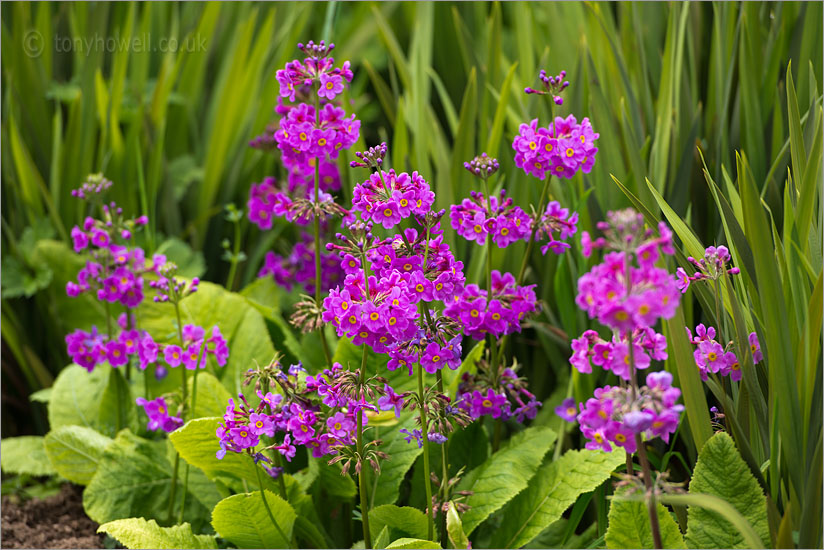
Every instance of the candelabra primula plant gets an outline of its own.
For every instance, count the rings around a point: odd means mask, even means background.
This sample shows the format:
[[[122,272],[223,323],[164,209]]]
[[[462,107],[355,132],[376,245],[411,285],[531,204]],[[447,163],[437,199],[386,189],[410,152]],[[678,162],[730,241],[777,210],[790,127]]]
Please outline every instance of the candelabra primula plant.
[[[447,210],[435,210],[435,189],[423,173],[387,167],[387,143],[354,153],[348,167],[369,172],[357,178],[349,203],[338,204],[343,194],[337,159],[359,139],[360,122],[341,108],[340,95],[354,76],[348,62],[337,68],[328,43],[298,45],[307,56],[277,72],[279,120],[249,145],[278,155],[288,176],[280,183],[270,176],[250,187],[248,218],[263,231],[279,223],[295,224],[298,235],[286,256],[268,252],[260,273],[288,291],[302,289],[290,322],[303,332],[315,332],[323,345],[324,363],[307,368],[276,353],[270,361],[245,367],[242,383],[252,390],[225,401],[222,418],[212,418],[208,471],[229,472],[245,463],[256,480],[269,523],[285,545],[297,544],[286,516],[271,511],[278,502],[296,506],[293,475],[303,462],[354,478],[365,548],[373,547],[371,520],[374,484],[405,440],[412,453],[420,448],[419,483],[423,490],[426,539],[448,545],[456,516],[475,514],[477,472],[464,485],[464,468],[450,462],[450,446],[463,429],[491,429],[492,460],[498,455],[505,428],[518,431],[537,418],[543,403],[532,392],[516,355],[507,353],[507,342],[545,312],[525,269],[537,243],[542,254],[571,255],[580,217],[548,192],[554,176],[560,184],[591,170],[597,154],[596,134],[588,118],[555,116],[569,83],[564,72],[553,78],[541,72],[542,91],[526,88],[525,92],[549,97],[552,118],[545,128],[536,119],[521,125],[513,143],[514,163],[528,175],[544,180],[539,204],[518,205],[499,185],[500,161],[484,153],[464,163],[479,187]],[[671,374],[653,367],[668,358],[667,338],[655,328],[659,319],[672,319],[690,284],[708,282],[715,286],[740,270],[727,267],[731,255],[724,246],[708,247],[702,260],[688,259],[697,271],[669,273],[665,257],[675,255],[674,235],[663,222],[652,228],[634,210],[618,210],[596,225],[602,235],[579,234],[582,256],[603,255],[579,280],[575,303],[605,330],[590,329],[571,341],[570,363],[580,374],[592,374],[596,365],[611,382],[580,403],[566,398],[554,411],[566,421],[579,424],[587,452],[626,453],[625,484],[645,486],[653,540],[660,547],[661,535],[655,499],[666,484],[666,472],[654,476],[645,447],[656,438],[668,443],[678,429],[684,408]],[[115,203],[101,199],[112,183],[97,174],[72,194],[100,210],[97,220],[92,213],[70,232],[75,252],[88,257],[85,266],[65,290],[69,296],[91,295],[105,306],[107,332],[77,330],[66,336],[67,351],[88,372],[105,363],[116,369],[133,365],[162,379],[177,368],[180,388],[150,396],[147,376],[143,395],[134,400],[148,419],[144,433],[176,442],[165,522],[183,521],[189,488],[191,450],[175,439],[198,427],[197,374],[211,364],[221,368],[229,363],[229,345],[219,326],[184,323],[185,301],[199,290],[200,280],[182,278],[176,265],[159,253],[149,257],[134,242],[135,233],[149,223],[145,215],[129,219]],[[720,341],[715,328],[699,324],[688,337],[702,379],[741,381],[740,343]],[[469,280],[441,224],[447,214],[452,231],[481,250],[486,268],[480,281]],[[138,323],[144,300],[165,311],[172,330],[157,339]],[[523,246],[523,261],[517,274],[491,268],[493,251]],[[334,360],[327,345],[334,331],[340,345],[360,350],[360,359]],[[746,343],[755,364],[763,359],[755,332]],[[281,500],[271,502],[266,489],[276,487]],[[634,477],[633,454],[638,456],[642,476]],[[466,345],[475,340],[471,358],[463,359]],[[114,324],[110,307],[124,308]],[[181,477],[183,500],[176,498]],[[430,464],[431,457],[440,455],[439,465]]]

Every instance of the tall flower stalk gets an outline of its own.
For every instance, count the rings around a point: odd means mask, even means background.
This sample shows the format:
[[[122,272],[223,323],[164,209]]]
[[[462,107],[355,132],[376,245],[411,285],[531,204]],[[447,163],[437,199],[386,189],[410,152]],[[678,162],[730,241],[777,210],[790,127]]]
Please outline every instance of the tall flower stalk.
[[[614,443],[628,452],[627,476],[633,477],[631,454],[637,454],[640,462],[653,540],[656,548],[662,548],[656,501],[656,484],[646,452],[645,440],[660,436],[665,442],[676,431],[683,406],[675,403],[681,392],[672,386],[672,375],[664,371],[647,374],[645,387],[638,387],[637,369],[649,369],[652,360],[663,360],[667,358],[665,337],[652,328],[659,318],[669,319],[675,314],[680,300],[677,280],[664,269],[656,266],[662,256],[674,254],[671,231],[662,222],[657,229],[645,228],[643,217],[631,209],[608,213],[607,221],[597,224],[604,236],[593,240],[586,231],[582,235],[583,254],[588,257],[595,248],[609,249],[603,261],[579,279],[576,303],[592,317],[613,330],[611,341],[602,340],[595,331],[587,331],[572,343],[573,354],[569,362],[581,372],[590,373],[594,364],[617,375],[622,381],[621,387],[597,388],[594,397],[581,404],[578,416],[562,414],[566,419],[578,421],[587,440],[586,448],[610,451]]]

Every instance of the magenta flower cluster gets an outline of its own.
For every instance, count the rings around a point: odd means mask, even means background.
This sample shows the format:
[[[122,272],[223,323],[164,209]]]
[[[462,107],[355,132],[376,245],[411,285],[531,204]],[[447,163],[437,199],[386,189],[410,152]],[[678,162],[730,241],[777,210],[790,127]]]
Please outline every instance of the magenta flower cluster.
[[[674,254],[671,231],[662,222],[659,226],[657,237],[652,229],[643,229],[643,217],[633,211],[608,212],[608,222],[599,222],[598,227],[607,233],[607,238],[601,237],[593,242],[587,232],[582,233],[582,245],[585,256],[589,256],[593,248],[613,248],[618,251],[605,254],[603,263],[595,265],[590,272],[579,278],[576,302],[590,317],[615,330],[625,332],[651,326],[660,318],[670,319],[675,313],[681,298],[676,281],[665,269],[656,267],[655,263],[662,254]]]
[[[102,206],[104,215],[102,220],[97,220],[91,217],[85,219],[82,227],[74,226],[71,232],[74,251],[80,253],[88,250],[91,257],[77,275],[77,282],[69,281],[66,286],[67,296],[75,297],[90,291],[95,292],[98,300],[110,303],[118,303],[129,308],[134,308],[141,303],[144,297],[144,283],[142,275],[151,270],[151,266],[146,262],[143,250],[137,247],[130,249],[123,244],[132,238],[134,230],[145,225],[148,221],[144,215],[132,220],[123,219],[122,210],[113,203]]]
[[[483,340],[486,334],[492,334],[497,338],[521,330],[521,321],[528,315],[537,311],[537,300],[534,290],[534,285],[518,286],[513,275],[509,273],[502,274],[497,270],[493,270],[491,296],[476,284],[467,285],[460,294],[444,308],[443,314],[461,323],[465,334],[477,340]]]
[[[593,364],[611,372],[625,380],[630,380],[630,363],[637,369],[645,369],[649,367],[652,360],[665,360],[668,356],[666,349],[667,343],[665,337],[649,327],[645,327],[632,332],[632,350],[625,334],[614,334],[612,339],[608,341],[601,339],[595,330],[586,330],[581,337],[572,340],[572,349],[574,353],[570,358],[570,362],[580,373],[591,373]]]
[[[456,399],[456,407],[463,410],[473,419],[479,419],[484,416],[505,421],[514,418],[517,422],[522,422],[526,419],[534,419],[541,404],[532,393],[527,390],[523,379],[519,378],[513,369],[505,368],[501,373],[497,388],[490,387],[468,373],[464,374],[458,388]]]
[[[713,246],[706,248],[704,257],[698,260],[692,257],[688,257],[688,261],[698,269],[693,275],[689,275],[685,269],[680,267],[677,269],[676,274],[678,281],[678,287],[681,292],[685,293],[691,283],[695,281],[710,280],[716,280],[725,274],[733,275],[740,273],[740,269],[736,267],[727,268],[726,264],[731,260],[731,256],[727,247],[722,245],[717,247]]]
[[[548,127],[538,127],[538,119],[532,120],[530,124],[520,124],[519,133],[513,141],[513,147],[516,151],[515,164],[526,173],[540,179],[544,179],[547,173],[565,179],[572,178],[579,170],[588,174],[594,164],[596,154],[598,150],[594,143],[600,135],[594,132],[588,118],[584,118],[579,124],[572,114],[566,118],[556,117]]]
[[[716,340],[716,331],[714,327],[700,324],[695,328],[695,337],[687,326],[686,329],[689,341],[697,347],[693,353],[694,359],[700,373],[702,380],[707,381],[709,373],[718,374],[722,376],[730,376],[731,381],[740,381],[742,377],[741,364],[736,354],[732,350],[734,343],[730,342],[725,346]],[[756,333],[752,332],[749,336],[748,340],[754,364],[759,363],[763,358],[760,348],[760,344]]]
[[[247,204],[249,220],[263,230],[271,229],[275,217],[284,217],[287,221],[302,225],[308,225],[312,219],[310,215],[298,212],[293,208],[295,197],[310,198],[311,194],[311,183],[301,179],[297,181],[290,175],[299,173],[294,171],[290,173],[288,190],[282,190],[278,187],[275,178],[267,177],[259,184],[252,184]],[[328,192],[340,189],[340,177],[336,166],[332,162],[321,161],[319,166],[320,186],[319,201],[332,200]]]
[[[336,363],[316,376],[306,376],[303,383],[298,382],[302,367],[293,366],[277,375],[283,378],[286,385],[296,389],[295,393],[287,392],[287,396],[279,394],[256,392],[261,402],[252,408],[241,393],[238,404],[231,398],[217,433],[221,447],[217,454],[218,459],[224,458],[226,451],[245,452],[262,457],[261,452],[266,449],[275,449],[289,461],[295,456],[298,444],[305,446],[314,457],[338,454],[337,447],[353,445],[358,413],[365,425],[368,421],[367,411],[375,411],[379,408],[363,399],[353,399],[351,395],[341,390],[339,379],[344,367]],[[396,415],[403,404],[403,396],[396,393],[387,385],[385,395],[379,399],[379,406],[384,410],[396,410]],[[279,444],[264,440],[263,436],[281,440]],[[262,442],[270,444],[262,449],[257,448]]]
[[[228,360],[229,350],[227,343],[216,324],[212,329],[212,333],[209,338],[205,338],[205,330],[201,327],[189,324],[184,326],[182,331],[183,339],[182,345],[170,344],[163,347],[163,355],[165,362],[174,369],[182,364],[188,370],[193,370],[206,367],[208,356],[212,355],[219,366],[224,366]]]
[[[167,404],[163,397],[159,397],[153,400],[148,400],[142,397],[136,399],[136,403],[143,408],[149,419],[147,427],[150,431],[162,430],[168,433],[175,430],[183,425],[183,420],[178,416],[172,416],[169,412]]]
[[[311,234],[302,232],[299,240],[287,256],[282,256],[270,251],[265,255],[264,264],[258,273],[258,277],[272,276],[275,282],[288,291],[297,286],[309,293],[313,292],[315,277],[315,252]],[[336,286],[343,278],[345,273],[341,266],[341,261],[337,253],[329,253],[321,252],[321,288],[327,290]]]
[[[158,346],[147,332],[133,329],[128,330],[124,328],[116,338],[109,339],[109,336],[98,332],[95,326],[89,332],[78,329],[64,337],[68,353],[73,362],[85,368],[90,372],[99,364],[107,362],[114,368],[127,364],[132,357],[137,357],[140,370],[144,370],[150,365],[156,362],[158,354]]]
[[[371,220],[387,229],[391,229],[403,219],[416,215],[423,216],[431,209],[435,196],[429,185],[418,172],[397,174],[393,169],[388,172],[381,171],[370,174],[367,180],[355,187],[352,200],[353,212],[360,212],[362,220],[367,221]]]
[[[536,239],[540,240],[544,234],[548,238],[548,242],[541,246],[541,251],[544,256],[550,250],[557,255],[572,247],[566,241],[572,237],[577,231],[578,213],[574,212],[570,214],[569,209],[561,207],[560,203],[556,201],[551,201],[542,215],[538,223],[536,235]]]
[[[529,240],[531,228],[531,219],[519,206],[513,206],[513,199],[505,198],[506,190],[501,190],[500,197],[493,195],[488,198],[482,193],[474,191],[470,191],[470,198],[463,199],[459,205],[451,205],[450,210],[450,218],[451,224],[458,234],[468,240],[484,245],[489,234],[497,246],[503,248],[519,240]]]
[[[298,43],[298,49],[302,50],[307,56],[303,61],[295,60],[287,63],[284,69],[277,71],[276,77],[280,87],[280,96],[295,101],[297,91],[304,87],[310,87],[317,81],[320,85],[316,95],[331,101],[344,90],[344,81],[351,82],[354,73],[349,69],[350,64],[347,60],[341,68],[334,67],[334,59],[327,54],[336,47],[331,43],[326,45],[324,41],[314,44],[311,40],[307,45]]]
[[[659,437],[668,443],[670,435],[676,431],[684,406],[676,403],[681,394],[680,390],[672,386],[672,375],[665,371],[649,373],[646,378],[646,385],[636,391],[631,388],[606,386],[595,390],[594,397],[579,405],[580,411],[576,418],[585,437],[589,440],[586,445],[587,449],[601,449],[610,453],[613,444],[623,448],[628,452],[632,453],[636,451],[636,435],[642,435],[648,439]]]

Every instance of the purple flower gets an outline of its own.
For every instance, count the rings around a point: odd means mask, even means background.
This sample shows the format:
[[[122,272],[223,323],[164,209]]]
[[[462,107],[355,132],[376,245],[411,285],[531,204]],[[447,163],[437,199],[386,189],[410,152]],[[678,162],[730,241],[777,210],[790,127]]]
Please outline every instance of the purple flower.
[[[396,417],[399,419],[401,410],[404,403],[403,397],[395,393],[393,389],[387,384],[385,384],[385,395],[381,396],[378,401],[378,406],[380,409],[385,411],[394,409]]]
[[[142,397],[136,399],[136,403],[143,408],[149,418],[149,422],[147,427],[151,432],[160,429],[166,432],[172,432],[183,424],[182,418],[170,416],[164,399],[159,397],[152,401],[148,401]]]
[[[420,429],[415,429],[411,432],[407,429],[400,429],[399,432],[407,434],[404,438],[407,443],[412,442],[413,438],[417,443],[419,448],[423,447],[422,446],[422,433]]]
[[[563,419],[568,422],[575,422],[578,412],[574,398],[566,398],[559,406],[555,408],[555,413]]]
[[[749,336],[749,342],[750,348],[753,358],[754,365],[763,360],[763,355],[761,351],[760,345],[757,334],[753,331]]]

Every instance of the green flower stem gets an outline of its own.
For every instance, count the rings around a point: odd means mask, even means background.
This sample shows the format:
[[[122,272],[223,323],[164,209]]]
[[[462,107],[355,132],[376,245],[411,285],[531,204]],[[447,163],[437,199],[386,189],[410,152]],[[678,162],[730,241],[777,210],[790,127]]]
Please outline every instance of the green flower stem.
[[[426,494],[427,518],[428,522],[427,535],[427,540],[432,540],[434,533],[434,509],[432,505],[432,493],[430,475],[428,425],[424,402],[423,368],[419,360],[417,372],[419,407],[421,418],[421,428],[423,447],[424,473],[424,482]]]
[[[313,218],[314,248],[315,250],[315,302],[316,306],[320,307],[321,299],[321,258],[319,211],[315,210]],[[316,210],[319,203],[319,165],[320,159],[316,157],[314,169],[314,202]],[[327,366],[331,366],[332,362],[332,358],[325,337],[322,325],[318,332],[326,360]],[[316,127],[320,127],[320,96],[314,93],[315,97]]]
[[[170,526],[172,523],[173,519],[174,503],[176,494],[177,484],[177,480],[179,469],[179,461],[180,457],[179,453],[175,453],[175,457],[172,480],[171,481],[170,497],[167,512],[167,520]]]
[[[287,495],[287,491],[284,479],[283,472],[278,477],[280,495],[284,500],[288,500]],[[274,451],[274,455],[276,466],[282,470],[283,470],[282,459],[281,455],[278,451]]]
[[[258,483],[259,488],[262,500],[267,513],[272,524],[285,542],[289,545],[290,539],[286,535],[275,519],[271,511],[265,496],[264,488],[260,474],[260,468],[255,464],[255,469],[257,477]]]
[[[358,478],[358,488],[361,511],[363,536],[364,538],[364,546],[367,550],[372,548],[371,534],[369,526],[369,518],[368,497],[366,489],[366,480],[361,468],[361,472],[357,474]],[[363,423],[362,411],[358,411],[356,421],[356,443],[358,456],[358,460],[362,469],[365,464],[364,458]],[[362,399],[364,396],[363,388],[366,378],[367,348],[365,344],[362,349],[362,359],[359,371],[359,394]],[[369,297],[369,264],[364,251],[361,252],[361,261],[364,272],[365,290],[367,298]]]
[[[448,496],[449,464],[448,457],[448,438],[441,446],[442,474],[440,490],[441,494],[441,504],[446,503]],[[446,526],[446,513],[442,510],[439,516],[439,523],[441,538],[441,547],[446,549],[448,541]],[[442,370],[437,370],[437,381],[439,393],[444,394],[444,388]]]
[[[234,224],[234,238],[233,253],[230,265],[230,270],[227,279],[226,288],[230,291],[232,291],[239,261],[238,259],[240,251],[241,241],[240,221],[236,221]]]
[[[172,521],[179,469],[180,454],[176,452],[175,457],[175,462],[171,484],[170,497],[167,517],[170,523]],[[178,334],[181,346],[183,346],[182,323],[178,301],[179,297],[175,297],[174,305],[177,322]],[[182,393],[182,404],[186,404],[188,392],[187,387],[187,381],[186,368],[181,366],[182,383],[181,387]],[[185,420],[185,406],[184,413],[181,413],[181,418]],[[184,494],[184,503],[185,501],[185,492]]]

